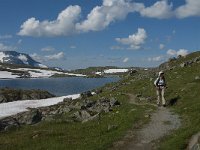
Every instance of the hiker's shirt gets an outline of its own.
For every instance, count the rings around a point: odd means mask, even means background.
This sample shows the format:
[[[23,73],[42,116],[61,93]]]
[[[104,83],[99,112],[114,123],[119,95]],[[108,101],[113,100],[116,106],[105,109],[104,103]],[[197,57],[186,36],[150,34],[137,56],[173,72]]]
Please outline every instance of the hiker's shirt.
[[[165,88],[166,85],[165,80],[158,78],[157,78],[154,83],[155,86],[160,88],[161,89]]]

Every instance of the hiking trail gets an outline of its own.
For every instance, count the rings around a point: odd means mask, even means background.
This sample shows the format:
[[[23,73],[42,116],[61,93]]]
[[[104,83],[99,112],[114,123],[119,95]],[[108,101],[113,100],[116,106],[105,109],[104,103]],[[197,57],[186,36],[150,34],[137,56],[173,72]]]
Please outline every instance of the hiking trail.
[[[170,131],[178,129],[180,127],[181,123],[180,119],[178,115],[173,113],[169,110],[169,108],[162,107],[158,107],[156,111],[150,115],[150,122],[147,124],[137,129],[129,130],[125,137],[119,141],[115,142],[112,149],[119,150],[150,150],[155,149],[155,145],[154,141],[158,140],[164,136],[170,133]],[[133,104],[140,105],[147,105],[146,103],[144,104],[140,104],[136,103],[134,94],[127,94],[129,97],[129,102]],[[152,104],[150,105],[157,106],[153,104]]]

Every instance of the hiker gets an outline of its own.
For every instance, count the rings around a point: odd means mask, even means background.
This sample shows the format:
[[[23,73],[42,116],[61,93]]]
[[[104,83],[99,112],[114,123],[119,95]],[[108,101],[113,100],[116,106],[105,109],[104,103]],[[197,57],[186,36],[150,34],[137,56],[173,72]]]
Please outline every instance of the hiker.
[[[162,100],[162,106],[164,107],[166,106],[166,102],[164,97],[166,85],[165,76],[164,78],[164,73],[165,72],[161,71],[160,70],[158,78],[154,81],[154,84],[156,88],[157,100],[157,105],[160,106],[161,98]]]

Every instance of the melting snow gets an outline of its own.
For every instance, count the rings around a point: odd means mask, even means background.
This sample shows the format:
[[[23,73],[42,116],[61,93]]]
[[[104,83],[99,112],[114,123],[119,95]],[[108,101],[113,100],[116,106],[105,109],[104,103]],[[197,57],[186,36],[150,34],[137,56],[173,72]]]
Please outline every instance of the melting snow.
[[[21,54],[17,57],[22,61],[23,61],[24,64],[28,64],[27,60],[28,60],[26,56],[22,54]]]
[[[0,79],[14,79],[20,76],[17,75],[12,75],[12,73],[10,72],[4,71],[0,71]]]
[[[27,107],[28,108],[35,108],[47,106],[54,105],[60,102],[62,102],[64,98],[69,98],[76,99],[80,97],[80,94],[73,94],[75,95],[71,95],[65,96],[52,98],[37,100],[29,100],[17,101],[5,103],[0,104],[0,118],[1,118],[17,114],[18,113],[28,111]]]
[[[110,74],[113,73],[123,73],[128,72],[128,69],[106,69],[108,70],[104,70],[104,73]]]
[[[6,55],[4,54],[6,53],[0,52],[0,62],[3,62],[4,61],[3,58],[8,57],[10,56]]]
[[[24,68],[19,68],[17,69],[13,69],[13,70],[28,71],[30,74],[31,78],[44,78],[49,77],[55,74],[63,74],[72,76],[85,77],[86,75],[79,74],[67,73],[56,71],[49,70],[39,69]]]

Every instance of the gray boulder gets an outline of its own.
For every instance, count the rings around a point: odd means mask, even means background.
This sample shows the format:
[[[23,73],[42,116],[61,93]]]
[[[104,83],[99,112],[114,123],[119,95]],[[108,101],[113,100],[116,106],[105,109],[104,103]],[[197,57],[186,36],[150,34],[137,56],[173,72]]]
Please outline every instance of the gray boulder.
[[[23,113],[16,116],[16,118],[20,124],[29,124],[27,125],[35,124],[41,121],[42,117],[42,113],[37,109],[30,109],[32,110]]]
[[[20,125],[17,120],[18,119],[16,119],[12,117],[10,117],[0,120],[0,131],[1,131],[10,130],[8,129],[19,127]]]
[[[87,98],[93,96],[91,92],[92,91],[87,91],[82,93],[81,94],[81,98],[84,98],[82,99]]]

